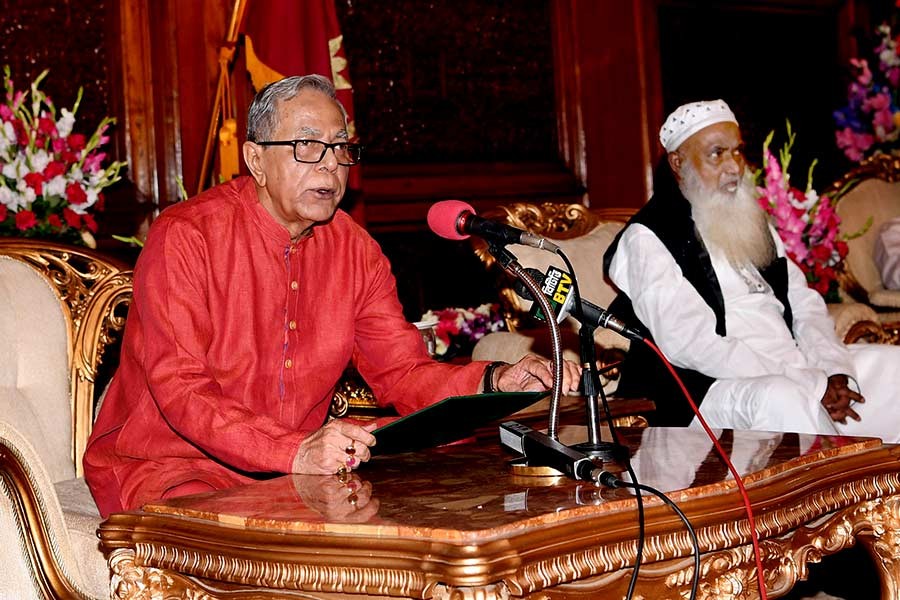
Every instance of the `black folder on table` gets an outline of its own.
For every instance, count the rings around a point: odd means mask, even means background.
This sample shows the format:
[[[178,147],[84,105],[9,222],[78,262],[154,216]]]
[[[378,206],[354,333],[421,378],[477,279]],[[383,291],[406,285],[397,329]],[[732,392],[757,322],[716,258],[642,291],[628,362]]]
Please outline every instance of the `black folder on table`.
[[[391,422],[373,431],[377,443],[370,448],[372,456],[402,453],[449,443],[472,436],[477,429],[532,405],[550,393],[544,392],[502,392],[450,397]]]

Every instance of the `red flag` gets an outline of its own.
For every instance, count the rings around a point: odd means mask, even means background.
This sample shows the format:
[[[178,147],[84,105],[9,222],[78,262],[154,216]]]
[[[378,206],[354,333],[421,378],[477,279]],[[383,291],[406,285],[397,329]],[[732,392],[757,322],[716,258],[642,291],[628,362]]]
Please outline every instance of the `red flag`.
[[[249,0],[244,18],[243,28],[247,66],[254,88],[258,90],[268,83],[290,76],[316,73],[330,78],[336,87],[338,98],[346,110],[348,117],[348,133],[351,139],[357,139],[353,109],[352,94],[342,36],[333,0]],[[361,186],[359,168],[350,168],[349,190],[359,190]],[[350,211],[357,221],[363,222],[362,203],[357,201]]]

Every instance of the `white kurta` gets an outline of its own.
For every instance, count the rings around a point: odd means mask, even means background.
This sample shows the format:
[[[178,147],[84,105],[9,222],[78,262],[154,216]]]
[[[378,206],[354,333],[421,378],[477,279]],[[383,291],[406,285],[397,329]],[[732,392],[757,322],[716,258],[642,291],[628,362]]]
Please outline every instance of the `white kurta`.
[[[806,433],[872,435],[894,442],[900,441],[900,405],[892,395],[900,386],[900,347],[877,345],[843,345],[837,338],[821,296],[807,286],[803,272],[788,260],[789,298],[793,314],[793,337],[784,322],[782,305],[755,269],[738,271],[722,256],[711,252],[712,264],[720,284],[725,304],[726,337],[716,335],[714,312],[682,274],[681,269],[656,235],[644,225],[633,224],[624,231],[609,270],[611,281],[631,299],[636,316],[650,329],[658,346],[674,365],[695,370],[717,379],[705,396],[700,410],[711,427]],[[853,406],[863,419],[858,423],[849,418],[846,426],[832,421],[820,402],[831,374],[848,374],[867,402]],[[780,257],[785,254],[779,238],[773,233]]]

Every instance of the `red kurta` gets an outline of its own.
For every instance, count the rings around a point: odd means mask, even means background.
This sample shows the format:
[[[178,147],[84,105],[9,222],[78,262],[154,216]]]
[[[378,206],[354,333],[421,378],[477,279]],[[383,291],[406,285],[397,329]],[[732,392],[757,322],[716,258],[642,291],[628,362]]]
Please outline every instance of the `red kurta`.
[[[325,422],[334,386],[351,359],[383,405],[392,405],[403,415],[451,395],[475,393],[486,363],[455,366],[434,362],[427,356],[418,331],[404,320],[390,266],[376,242],[341,210],[329,224],[314,227],[312,236],[292,244],[287,230],[276,222],[258,202],[253,179],[240,178],[165,210],[154,224],[135,269],[134,292],[124,336],[120,364],[93,429],[84,460],[85,476],[102,514],[137,507],[182,484],[197,480],[221,489],[247,482],[256,474],[289,472],[300,442]]]

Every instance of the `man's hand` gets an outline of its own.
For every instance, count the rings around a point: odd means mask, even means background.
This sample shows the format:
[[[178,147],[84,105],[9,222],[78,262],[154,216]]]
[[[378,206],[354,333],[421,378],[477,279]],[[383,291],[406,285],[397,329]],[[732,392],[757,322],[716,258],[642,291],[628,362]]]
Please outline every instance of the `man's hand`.
[[[848,387],[848,379],[846,375],[840,374],[829,376],[826,390],[820,403],[824,406],[832,420],[845,424],[847,416],[859,422],[861,418],[851,406],[852,402],[864,403],[865,401],[862,396]]]
[[[375,445],[375,438],[370,432],[377,427],[376,423],[360,426],[347,421],[337,419],[328,423],[310,435],[301,443],[293,462],[292,472],[306,474],[333,474],[342,469],[349,471],[370,458],[369,446]]]
[[[310,475],[292,475],[293,481],[296,491],[306,506],[322,515],[327,521],[364,522],[378,513],[379,500],[372,498],[372,484],[361,480],[355,475],[349,473],[343,478],[332,476]]]
[[[553,381],[553,366],[551,361],[529,354],[515,364],[499,366],[494,372],[494,389],[507,392],[524,391],[543,391],[551,388]],[[562,392],[565,394],[577,392],[580,381],[581,367],[570,361],[564,361]]]

